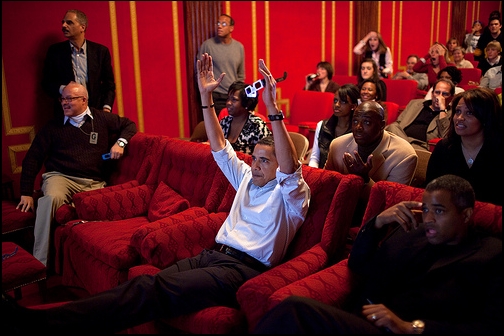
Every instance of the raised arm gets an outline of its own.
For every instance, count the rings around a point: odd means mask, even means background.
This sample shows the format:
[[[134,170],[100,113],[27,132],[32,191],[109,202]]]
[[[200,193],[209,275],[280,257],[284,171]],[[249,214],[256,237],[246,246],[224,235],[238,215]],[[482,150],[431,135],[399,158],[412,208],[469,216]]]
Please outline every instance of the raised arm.
[[[225,147],[225,138],[213,106],[212,91],[220,84],[226,73],[222,73],[219,78],[214,79],[212,57],[205,52],[202,56],[201,60],[197,60],[197,76],[202,105],[204,121],[206,132],[212,151],[219,151]]]
[[[283,121],[281,120],[276,120],[271,122],[275,146],[275,152],[277,160],[279,164],[279,170],[286,174],[290,174],[294,173],[300,164],[297,158],[296,151],[293,143]],[[263,100],[267,108],[268,116],[272,116],[279,115],[280,111],[276,103],[276,81],[262,59],[259,59],[259,70],[263,75],[265,79],[265,84],[263,96]]]

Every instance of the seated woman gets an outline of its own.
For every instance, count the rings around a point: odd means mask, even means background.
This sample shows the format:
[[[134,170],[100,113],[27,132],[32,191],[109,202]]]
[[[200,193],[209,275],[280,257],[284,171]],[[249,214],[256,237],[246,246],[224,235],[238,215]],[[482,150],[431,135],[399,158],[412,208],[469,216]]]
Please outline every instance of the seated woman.
[[[386,101],[387,97],[387,88],[385,82],[379,78],[378,68],[374,60],[370,58],[366,58],[361,62],[360,66],[360,70],[357,76],[357,86],[361,89],[363,81],[368,79],[372,79],[380,89],[380,97],[381,101]]]
[[[495,92],[487,88],[474,88],[459,94],[452,101],[453,110],[447,135],[436,144],[429,161],[426,173],[426,179],[427,183],[440,176],[447,174],[457,175],[469,181],[474,189],[477,200],[499,205],[503,205],[503,182],[501,170],[502,155],[503,151],[502,142],[502,135],[503,131],[501,107]]]
[[[317,64],[317,70],[316,74],[311,74],[307,75],[304,90],[314,91],[327,92],[335,93],[340,86],[336,82],[332,81],[332,79],[334,72],[333,67],[330,63],[325,61],[322,61]]]
[[[438,80],[441,79],[448,79],[452,81],[452,82],[455,86],[455,94],[466,91],[462,88],[457,86],[462,80],[462,72],[455,66],[450,65],[446,67],[439,72],[437,76]],[[424,100],[431,100],[432,98],[432,94],[433,88],[430,88],[425,97],[424,96]]]
[[[258,103],[258,98],[248,98],[244,90],[249,84],[239,81],[232,83],[228,90],[228,98],[226,103],[226,107],[223,111],[227,110],[228,114],[220,120],[220,125],[223,131],[225,137],[236,151],[240,151],[251,155],[256,144],[261,138],[272,135],[271,131],[264,120],[258,116],[254,115],[253,112]],[[203,142],[208,141],[203,120],[194,130],[191,136],[191,141],[196,142]]]
[[[474,68],[473,64],[469,61],[464,58],[465,52],[465,50],[460,46],[458,46],[453,49],[453,60],[457,68]]]
[[[454,49],[460,45],[457,38],[456,37],[452,37],[446,42],[447,53],[445,57],[447,62],[450,63],[454,63],[453,54]]]
[[[354,110],[358,104],[358,100],[360,96],[359,89],[353,84],[345,84],[337,90],[334,97],[333,114],[330,118],[319,121],[316,128],[313,141],[313,145],[308,165],[312,167],[320,168],[324,168],[327,159],[329,147],[332,140],[337,137],[351,132],[351,122]]]
[[[383,101],[382,96],[381,86],[376,83],[373,79],[369,78],[364,80],[359,88],[360,93],[360,97],[358,101],[359,104],[366,101],[375,101],[379,103],[383,107],[385,120],[388,120],[388,112],[385,104],[382,104]]]
[[[239,81],[233,83],[228,90],[228,99],[226,103],[226,107],[229,115],[219,121],[225,137],[236,151],[240,151],[251,155],[256,144],[261,138],[272,135],[272,133],[263,120],[259,117],[252,114],[258,103],[258,98],[246,97],[245,88],[249,85]]]
[[[379,69],[378,74],[380,79],[383,78],[387,78],[393,74],[393,63],[391,50],[387,46],[382,37],[381,34],[375,31],[370,31],[354,48],[353,50],[356,55],[362,55],[363,59],[368,58],[373,59]]]
[[[420,60],[414,65],[413,70],[419,73],[427,73],[429,82],[429,87],[432,87],[436,82],[438,80],[437,75],[440,71],[448,65],[446,58],[448,53],[448,51],[446,47],[438,42],[435,42],[429,49],[428,54],[424,58],[420,58]],[[454,65],[452,62],[450,65]]]

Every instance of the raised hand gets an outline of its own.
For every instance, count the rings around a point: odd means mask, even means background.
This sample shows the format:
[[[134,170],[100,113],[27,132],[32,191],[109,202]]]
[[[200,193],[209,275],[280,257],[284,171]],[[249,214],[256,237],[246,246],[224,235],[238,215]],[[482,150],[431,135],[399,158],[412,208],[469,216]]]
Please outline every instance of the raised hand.
[[[212,92],[220,83],[224,77],[226,73],[222,73],[219,78],[215,79],[213,71],[213,64],[212,57],[205,52],[202,56],[201,60],[197,60],[197,77],[200,94],[207,94]]]
[[[276,81],[270,71],[267,67],[263,59],[259,59],[259,70],[264,77],[265,81],[265,85],[263,95],[263,101],[268,109],[275,108],[276,102]]]
[[[409,231],[412,229],[417,229],[421,221],[422,221],[419,216],[417,218],[416,214],[422,206],[422,202],[410,201],[403,201],[385,210],[377,216],[375,223],[376,228],[380,228],[387,224],[396,223],[400,224],[405,231]]]

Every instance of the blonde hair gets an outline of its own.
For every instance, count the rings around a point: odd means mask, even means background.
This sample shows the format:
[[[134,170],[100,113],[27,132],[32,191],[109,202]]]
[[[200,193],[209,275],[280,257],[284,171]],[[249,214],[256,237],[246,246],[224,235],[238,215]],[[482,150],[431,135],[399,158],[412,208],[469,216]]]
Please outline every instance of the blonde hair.
[[[498,52],[502,52],[502,48],[500,42],[496,41],[490,41],[485,48],[485,51],[491,49],[489,48],[493,48],[497,49]]]

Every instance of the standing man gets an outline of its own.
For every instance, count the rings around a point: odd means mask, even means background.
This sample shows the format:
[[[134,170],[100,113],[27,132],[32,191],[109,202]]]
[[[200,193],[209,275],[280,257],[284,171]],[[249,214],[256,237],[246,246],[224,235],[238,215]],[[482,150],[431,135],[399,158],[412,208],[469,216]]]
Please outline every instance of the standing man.
[[[115,97],[115,84],[109,49],[103,45],[85,39],[88,22],[86,14],[79,10],[68,10],[62,21],[62,31],[68,41],[56,43],[49,47],[44,64],[42,86],[45,92],[55,100],[55,115],[62,116],[61,105],[58,101],[66,84],[72,81],[82,84],[87,90],[89,94],[89,106],[107,112],[111,112]]]
[[[88,92],[84,86],[71,81],[64,89],[60,99],[64,114],[64,118],[56,117],[39,131],[33,141],[23,161],[20,184],[21,199],[17,208],[24,212],[35,209],[33,197],[34,182],[43,164],[46,172],[42,175],[42,191],[44,196],[38,199],[34,232],[35,236],[33,255],[45,265],[47,265],[50,240],[50,230],[56,210],[66,202],[71,202],[73,195],[78,192],[101,188],[105,186],[105,180],[109,161],[103,158],[103,154],[110,154],[110,159],[118,159],[123,156],[125,147],[128,142],[137,131],[136,125],[129,119],[110,113],[105,113],[101,110],[88,107]],[[118,140],[110,148],[109,141],[111,137]]]
[[[216,24],[217,28],[217,36],[211,38],[204,41],[201,46],[197,58],[198,60],[202,54],[207,53],[212,56],[213,62],[213,71],[216,79],[223,73],[227,74],[219,85],[212,93],[213,101],[215,105],[215,111],[218,117],[221,110],[226,106],[226,102],[228,98],[228,91],[229,87],[233,82],[245,80],[244,48],[242,43],[232,38],[231,35],[234,29],[234,21],[232,17],[226,14],[222,14]]]

